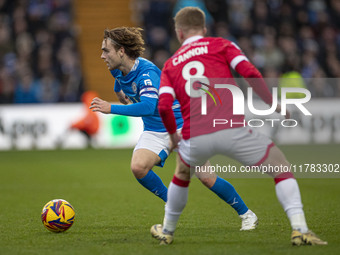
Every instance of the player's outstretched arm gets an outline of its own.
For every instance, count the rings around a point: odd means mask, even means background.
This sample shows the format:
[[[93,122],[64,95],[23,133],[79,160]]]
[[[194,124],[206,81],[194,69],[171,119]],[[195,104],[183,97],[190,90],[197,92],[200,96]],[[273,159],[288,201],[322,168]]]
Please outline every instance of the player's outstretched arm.
[[[151,98],[143,96],[141,98],[141,102],[136,103],[127,105],[121,105],[111,104],[99,98],[94,98],[92,101],[90,108],[92,111],[97,112],[116,114],[128,116],[138,117],[149,116],[153,115],[156,109],[158,99],[156,98]]]

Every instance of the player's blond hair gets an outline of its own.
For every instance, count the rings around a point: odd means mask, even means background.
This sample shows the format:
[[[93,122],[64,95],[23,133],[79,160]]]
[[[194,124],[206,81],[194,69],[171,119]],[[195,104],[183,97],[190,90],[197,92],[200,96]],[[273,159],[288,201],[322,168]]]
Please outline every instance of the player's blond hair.
[[[135,27],[116,27],[118,28],[110,29],[105,29],[104,32],[104,39],[110,39],[111,42],[114,47],[117,51],[122,47],[125,49],[125,52],[129,58],[135,59],[141,56],[145,50],[144,45],[145,44],[141,33],[143,29]]]
[[[176,28],[179,28],[184,30],[188,30],[192,29],[197,30],[204,29],[205,27],[205,15],[203,11],[199,8],[195,7],[186,7],[177,12],[177,13],[174,18]]]

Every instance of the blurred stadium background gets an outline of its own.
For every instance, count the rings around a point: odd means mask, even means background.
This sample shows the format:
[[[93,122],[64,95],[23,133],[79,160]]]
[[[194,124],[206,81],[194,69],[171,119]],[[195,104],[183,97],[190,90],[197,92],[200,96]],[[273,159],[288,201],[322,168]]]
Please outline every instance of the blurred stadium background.
[[[277,0],[238,1],[232,0],[145,0],[117,1],[104,0],[98,1],[81,0],[0,0],[0,149],[63,148],[82,148],[90,145],[96,147],[132,147],[142,130],[140,121],[136,118],[98,115],[99,124],[90,135],[85,136],[71,128],[77,120],[84,119],[88,113],[81,103],[81,95],[88,90],[95,91],[101,97],[110,101],[117,101],[113,91],[113,79],[100,58],[103,29],[121,26],[143,26],[146,45],[145,57],[151,60],[160,68],[179,46],[174,34],[172,18],[179,8],[189,5],[201,7],[206,12],[209,35],[223,37],[235,42],[241,47],[249,58],[261,71],[265,78],[295,78],[294,86],[307,88],[312,94],[315,111],[312,118],[301,120],[301,129],[297,128],[286,142],[277,136],[279,128],[269,130],[276,141],[285,143],[340,142],[340,118],[335,108],[339,107],[340,91],[340,24],[340,1],[336,0],[323,1],[319,0],[306,1],[302,0],[281,1]]]

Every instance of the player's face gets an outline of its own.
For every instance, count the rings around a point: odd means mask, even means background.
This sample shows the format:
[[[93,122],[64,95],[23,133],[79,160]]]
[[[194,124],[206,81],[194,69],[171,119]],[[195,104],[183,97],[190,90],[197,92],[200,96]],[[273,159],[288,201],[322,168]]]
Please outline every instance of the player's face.
[[[109,40],[104,39],[102,43],[102,52],[101,57],[107,65],[108,69],[111,70],[118,69],[119,67],[122,63],[122,58],[119,51],[117,51]]]

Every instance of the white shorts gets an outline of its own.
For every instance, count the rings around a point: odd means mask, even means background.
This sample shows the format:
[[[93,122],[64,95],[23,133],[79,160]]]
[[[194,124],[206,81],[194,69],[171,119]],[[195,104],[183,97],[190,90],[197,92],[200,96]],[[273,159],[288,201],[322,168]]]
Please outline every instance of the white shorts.
[[[239,161],[244,165],[259,165],[268,157],[269,150],[274,144],[271,139],[261,133],[255,131],[248,127],[243,127],[239,128],[234,128],[222,130],[214,133],[194,137],[187,140],[181,140],[179,147],[179,154],[183,162],[187,165],[193,167],[202,165],[211,157],[219,154],[227,156]]]
[[[146,149],[151,151],[158,155],[161,159],[161,161],[157,166],[163,167],[166,160],[169,154],[169,134],[166,132],[162,132],[144,131],[141,135],[136,146],[135,145],[134,151],[140,149]]]

